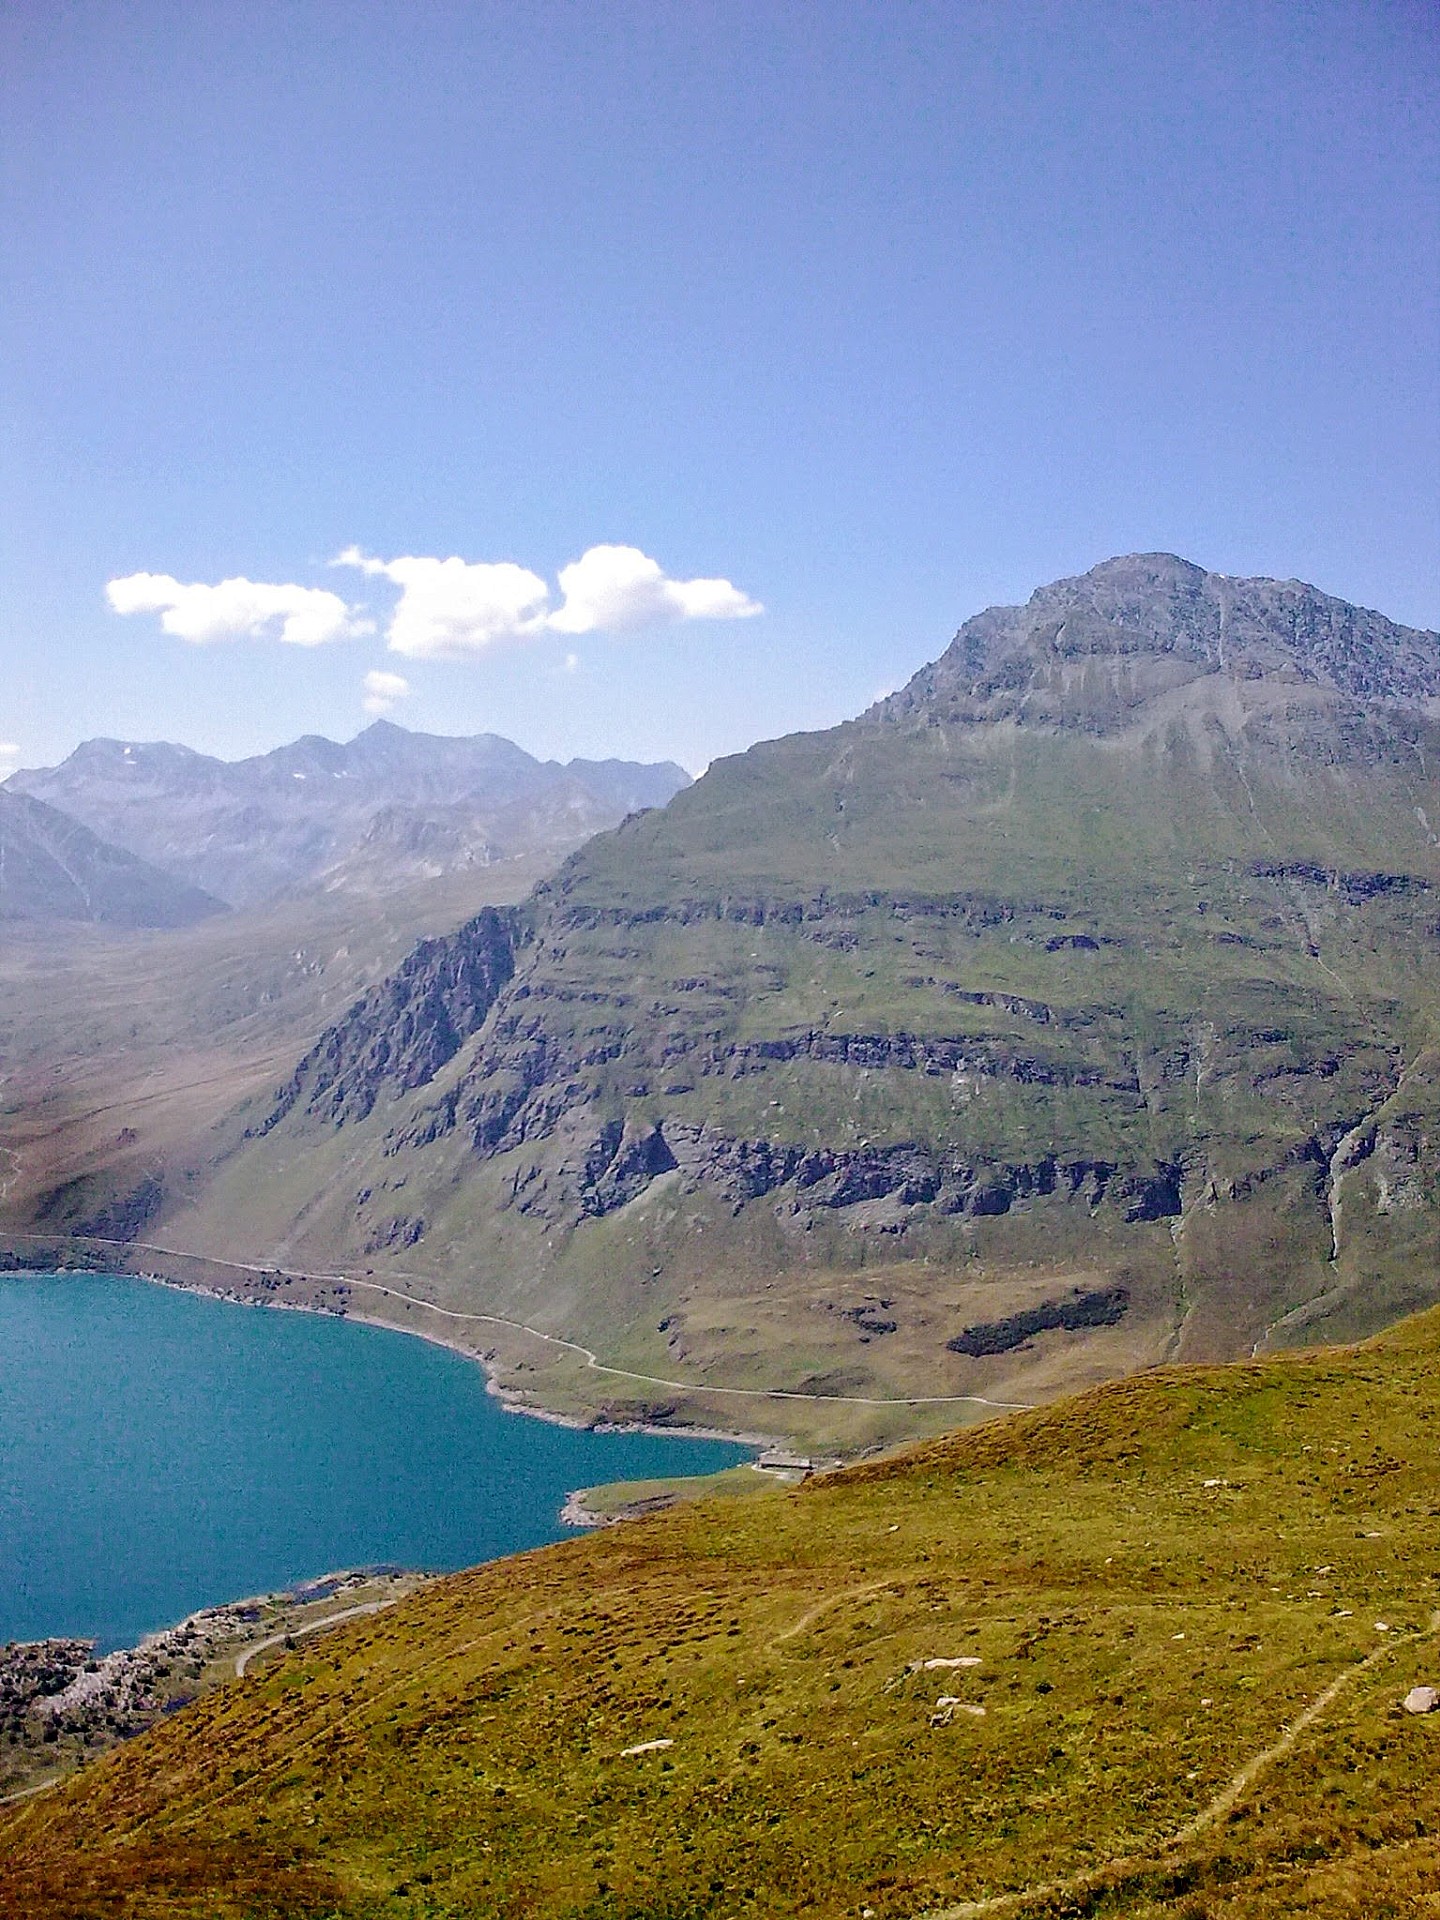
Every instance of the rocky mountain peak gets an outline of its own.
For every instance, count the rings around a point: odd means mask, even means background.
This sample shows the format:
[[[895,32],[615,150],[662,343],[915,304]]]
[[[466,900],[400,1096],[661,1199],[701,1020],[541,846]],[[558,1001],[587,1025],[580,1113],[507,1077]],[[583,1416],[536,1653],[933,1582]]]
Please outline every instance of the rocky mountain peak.
[[[1208,571],[1173,554],[1149,553],[1113,557],[1080,576],[1058,580],[1037,590],[1023,606],[989,608],[965,623],[945,653],[866,717],[891,721],[990,719],[1063,720],[1082,714],[1092,721],[1123,692],[1120,704],[1212,675],[1306,686],[1361,701],[1421,707],[1440,699],[1440,635],[1400,625],[1298,581],[1234,577]]]

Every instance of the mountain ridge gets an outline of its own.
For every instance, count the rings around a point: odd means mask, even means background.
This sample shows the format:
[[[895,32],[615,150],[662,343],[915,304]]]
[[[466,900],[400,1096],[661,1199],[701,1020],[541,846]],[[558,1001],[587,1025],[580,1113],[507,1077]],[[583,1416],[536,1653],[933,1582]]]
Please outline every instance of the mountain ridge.
[[[44,800],[163,870],[237,905],[251,905],[308,887],[371,893],[502,859],[563,853],[637,809],[662,803],[690,780],[679,766],[615,761],[542,762],[501,735],[450,736],[415,733],[381,718],[345,744],[311,734],[263,754],[229,762],[168,742],[140,743],[100,738],[86,741],[55,768],[18,770],[4,789]]]
[[[120,928],[179,928],[226,911],[225,903],[105,840],[57,808],[29,796],[0,788],[0,922],[88,922]]]
[[[862,718],[902,718],[928,707],[934,720],[967,694],[972,699],[1008,691],[1015,667],[1099,657],[1122,660],[1149,656],[1251,679],[1292,677],[1296,682],[1363,699],[1427,707],[1440,700],[1440,635],[1402,625],[1295,580],[1237,577],[1208,572],[1172,554],[1125,555],[1037,589],[1023,605],[991,607],[964,624],[942,656],[921,669],[904,688],[873,705]]]

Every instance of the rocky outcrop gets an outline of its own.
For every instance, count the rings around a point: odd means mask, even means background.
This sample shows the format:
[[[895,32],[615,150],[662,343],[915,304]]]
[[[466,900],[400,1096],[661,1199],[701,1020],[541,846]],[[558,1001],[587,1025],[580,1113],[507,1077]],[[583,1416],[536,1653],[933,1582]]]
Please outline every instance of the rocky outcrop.
[[[1006,1041],[991,1042],[978,1037],[953,1038],[901,1033],[889,1034],[813,1032],[716,1050],[702,1064],[702,1071],[723,1071],[736,1078],[757,1065],[804,1059],[828,1065],[874,1070],[891,1069],[934,1076],[959,1073],[1013,1079],[1023,1083],[1047,1086],[1110,1086],[1129,1093],[1139,1090],[1134,1072],[1110,1076],[1103,1069],[1018,1050]],[[1001,996],[964,996],[976,1004],[998,1004]]]
[[[400,1093],[427,1085],[480,1027],[515,970],[516,950],[526,937],[528,923],[522,910],[487,907],[453,935],[422,941],[395,972],[364,995],[320,1039],[276,1097],[275,1106],[255,1132],[263,1137],[296,1108],[339,1124],[367,1118],[382,1092]]]
[[[759,928],[774,926],[798,928],[821,943],[845,948],[848,923],[878,909],[901,924],[917,920],[952,922],[978,931],[1008,924],[1022,916],[1065,920],[1069,912],[1063,905],[1025,898],[1014,899],[972,891],[912,892],[888,889],[816,891],[803,897],[739,890],[700,897],[688,896],[640,907],[591,901],[577,896],[571,868],[537,890],[539,898],[555,900],[561,923],[575,931],[615,928],[691,927],[710,922]]]
[[[973,1325],[945,1343],[949,1351],[972,1357],[994,1356],[1024,1347],[1041,1332],[1061,1329],[1071,1331],[1116,1325],[1129,1309],[1130,1295],[1124,1286],[1115,1287],[1077,1292],[1068,1299],[1049,1301],[996,1321]]]
[[[363,1243],[362,1250],[366,1255],[382,1252],[402,1251],[415,1247],[425,1235],[426,1223],[422,1217],[400,1214],[373,1229]]]
[[[36,1208],[35,1219],[37,1226],[111,1244],[134,1242],[161,1211],[167,1196],[161,1174],[151,1171],[134,1184],[116,1193],[104,1176],[83,1176],[57,1185]]]
[[[79,1236],[121,1242],[136,1240],[147,1226],[161,1211],[165,1198],[164,1184],[159,1175],[150,1173],[125,1195],[110,1202],[77,1223],[74,1230]]]
[[[1401,1114],[1377,1127],[1372,1154],[1372,1172],[1376,1190],[1375,1205],[1380,1214],[1418,1211],[1428,1205],[1436,1189],[1437,1143],[1419,1114]]]
[[[602,1127],[585,1162],[581,1186],[581,1211],[596,1216],[608,1214],[637,1196],[659,1175],[673,1170],[679,1165],[661,1129],[612,1120]]]
[[[1433,890],[1428,880],[1411,874],[1379,872],[1344,872],[1312,862],[1262,862],[1253,862],[1248,870],[1256,877],[1302,882],[1343,898],[1347,904],[1355,905],[1386,895],[1428,895]]]
[[[1121,1171],[1114,1162],[1046,1156],[1035,1162],[1005,1162],[940,1151],[922,1144],[851,1150],[817,1149],[777,1140],[738,1138],[712,1126],[669,1122],[662,1126],[613,1121],[595,1130],[565,1170],[573,1215],[600,1217],[636,1198],[659,1174],[677,1171],[686,1190],[708,1189],[736,1209],[774,1196],[789,1215],[836,1213],[878,1202],[888,1202],[891,1223],[903,1227],[902,1211],[921,1208],[940,1216],[995,1217],[1032,1201],[1054,1196],[1092,1209],[1108,1203],[1129,1223],[1169,1218],[1180,1212],[1182,1173],[1178,1165]],[[535,1189],[517,1179],[512,1198],[522,1212],[543,1210],[554,1198],[551,1182]]]

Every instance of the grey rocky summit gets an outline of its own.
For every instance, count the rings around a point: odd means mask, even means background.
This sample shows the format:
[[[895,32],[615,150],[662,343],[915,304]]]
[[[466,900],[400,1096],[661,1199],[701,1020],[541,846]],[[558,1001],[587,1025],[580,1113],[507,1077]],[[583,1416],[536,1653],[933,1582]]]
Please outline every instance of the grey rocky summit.
[[[1023,606],[991,608],[965,623],[945,653],[870,713],[887,721],[1023,718],[1029,723],[1089,719],[1135,706],[1145,697],[1210,675],[1325,690],[1363,700],[1418,706],[1440,700],[1440,635],[1403,626],[1296,581],[1234,578],[1211,572],[1169,554],[1139,554],[1114,559],[1078,576],[1040,588]]]

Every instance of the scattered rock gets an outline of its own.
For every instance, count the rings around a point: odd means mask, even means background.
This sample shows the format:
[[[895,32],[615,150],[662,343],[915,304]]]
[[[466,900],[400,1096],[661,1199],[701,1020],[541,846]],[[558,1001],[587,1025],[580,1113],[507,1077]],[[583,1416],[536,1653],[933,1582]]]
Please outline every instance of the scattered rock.
[[[620,1758],[633,1757],[671,1748],[675,1744],[673,1738],[659,1738],[646,1742],[638,1743],[621,1751]]]
[[[967,1702],[957,1696],[942,1695],[937,1698],[929,1723],[933,1727],[948,1725],[956,1712],[963,1712],[975,1717],[984,1717],[987,1711],[984,1706]]]
[[[1432,1686],[1422,1685],[1411,1689],[1400,1704],[1407,1713],[1419,1715],[1433,1712],[1440,1708],[1440,1690]]]

